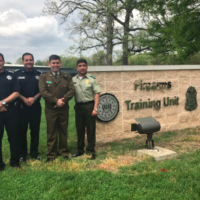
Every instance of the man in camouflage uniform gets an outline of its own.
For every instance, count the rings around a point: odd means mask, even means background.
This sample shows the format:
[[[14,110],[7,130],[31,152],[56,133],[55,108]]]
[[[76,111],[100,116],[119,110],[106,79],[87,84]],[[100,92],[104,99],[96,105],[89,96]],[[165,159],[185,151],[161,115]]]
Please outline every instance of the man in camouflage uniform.
[[[47,157],[47,162],[52,162],[55,158],[57,154],[57,137],[59,132],[59,153],[63,158],[67,160],[69,159],[68,155],[67,138],[68,120],[69,110],[68,101],[73,97],[74,93],[74,86],[72,80],[71,75],[63,73],[60,70],[61,64],[60,57],[56,55],[51,55],[49,58],[49,65],[51,70],[46,73],[41,75],[39,81],[39,88],[41,96],[45,99],[45,110],[47,125],[47,144],[48,148]]]
[[[77,157],[83,155],[84,151],[85,128],[86,126],[87,130],[87,139],[88,145],[87,143],[86,151],[92,155],[90,159],[95,159],[95,151],[94,146],[95,148],[96,132],[96,117],[98,113],[98,107],[100,96],[101,89],[97,80],[94,76],[88,73],[87,72],[88,67],[87,65],[87,61],[84,59],[79,59],[77,62],[77,67],[78,73],[79,74],[74,77],[73,76],[73,81],[75,88],[75,99],[76,103],[75,107],[76,121],[76,127],[78,139],[77,146],[78,151],[71,157]]]

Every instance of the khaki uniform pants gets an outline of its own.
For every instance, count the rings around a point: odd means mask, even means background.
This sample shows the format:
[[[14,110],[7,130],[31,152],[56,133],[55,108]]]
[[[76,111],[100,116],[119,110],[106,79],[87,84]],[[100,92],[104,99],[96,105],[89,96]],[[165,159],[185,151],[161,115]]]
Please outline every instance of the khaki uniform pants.
[[[66,107],[67,106],[60,108],[47,108],[46,106],[45,110],[47,125],[47,148],[48,146],[47,158],[55,158],[57,155],[57,139],[59,135],[59,154],[64,157],[68,155],[67,138],[68,120],[69,112],[69,108],[68,106]]]

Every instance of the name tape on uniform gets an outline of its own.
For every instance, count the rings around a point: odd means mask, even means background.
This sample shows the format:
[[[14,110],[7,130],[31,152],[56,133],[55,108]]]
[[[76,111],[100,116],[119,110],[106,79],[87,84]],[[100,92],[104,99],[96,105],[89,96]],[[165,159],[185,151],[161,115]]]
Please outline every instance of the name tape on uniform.
[[[25,79],[24,75],[23,77],[18,77],[18,79]]]

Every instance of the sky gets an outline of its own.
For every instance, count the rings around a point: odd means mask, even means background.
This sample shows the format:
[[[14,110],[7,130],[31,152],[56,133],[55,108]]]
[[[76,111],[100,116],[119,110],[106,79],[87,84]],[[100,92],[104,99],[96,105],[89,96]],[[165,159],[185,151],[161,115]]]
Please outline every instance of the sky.
[[[53,16],[45,16],[42,12],[45,5],[45,0],[1,0],[0,9],[0,52],[4,55],[6,63],[7,62],[15,63],[18,58],[22,56],[23,53],[28,52],[32,53],[34,55],[35,61],[47,59],[52,54],[62,55],[62,54],[66,55],[66,52],[69,51],[69,47],[74,45],[73,40],[69,37],[70,31],[66,29],[66,23],[62,24],[60,19]],[[137,23],[141,24],[140,19],[137,12],[133,11],[134,16],[134,20],[139,20]],[[69,22],[73,18],[78,21],[77,15],[75,14],[67,21]],[[120,46],[116,46],[115,49],[116,51],[122,48]],[[122,14],[122,20],[124,20],[124,16]],[[95,52],[93,51],[87,52],[88,53]],[[78,53],[74,56],[79,56]],[[117,22],[115,26],[118,26]]]
[[[43,60],[49,56],[53,54],[61,55],[65,53],[73,43],[69,38],[69,33],[65,29],[65,25],[61,25],[61,24],[55,17],[49,16],[44,16],[42,12],[44,5],[44,0],[1,0],[0,13],[0,52],[3,53],[6,62],[14,63],[23,53],[28,52],[32,53],[34,55],[35,61],[39,60]]]

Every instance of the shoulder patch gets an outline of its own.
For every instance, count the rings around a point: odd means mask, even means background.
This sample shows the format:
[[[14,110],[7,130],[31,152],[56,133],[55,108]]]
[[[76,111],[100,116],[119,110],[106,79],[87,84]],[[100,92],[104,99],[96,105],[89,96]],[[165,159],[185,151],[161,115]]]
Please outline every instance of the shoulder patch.
[[[94,79],[96,79],[96,77],[92,75],[90,76]]]
[[[42,71],[36,70],[35,68],[35,72],[39,73],[37,74],[42,74]]]
[[[12,72],[7,70],[5,70],[5,73],[8,74],[12,74]]]
[[[70,77],[70,72],[66,73],[64,73],[64,78],[67,79],[68,79],[69,75]]]

